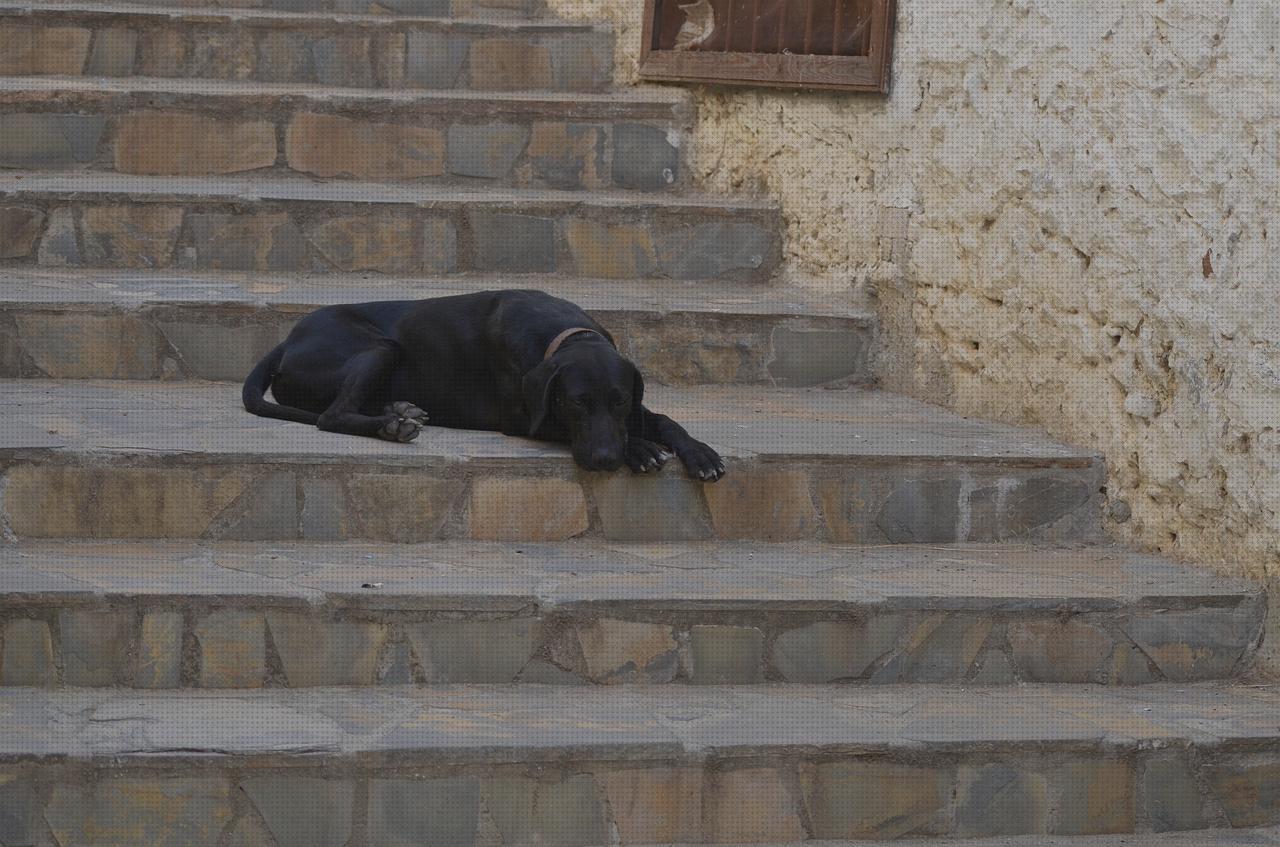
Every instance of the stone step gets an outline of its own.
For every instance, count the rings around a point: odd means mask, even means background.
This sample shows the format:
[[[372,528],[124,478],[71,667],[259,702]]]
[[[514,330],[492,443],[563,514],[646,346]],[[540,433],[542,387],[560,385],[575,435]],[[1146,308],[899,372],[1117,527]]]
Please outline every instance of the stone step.
[[[0,78],[0,167],[187,176],[248,172],[427,184],[500,185],[530,188],[667,190],[681,183],[679,130],[688,125],[692,109],[683,95],[434,92],[365,92],[283,84],[210,82],[202,80],[20,78]]]
[[[600,192],[412,186],[356,181],[333,182],[282,176],[161,177],[114,174],[70,174],[0,171],[0,263],[21,265],[300,272],[369,272],[414,276],[485,272],[635,279],[722,280],[746,283],[768,282],[781,261],[780,210],[770,202],[674,196],[652,192]]]
[[[954,847],[1273,847],[1280,844],[1280,827],[1197,830],[1192,831],[1090,836],[1067,836],[1059,837],[1040,835],[966,839],[960,842],[941,842],[937,839],[881,840],[825,840],[752,845],[754,847],[795,847],[801,843],[809,847],[884,847],[891,844],[895,847],[937,847],[949,843]]]
[[[170,542],[31,542],[0,547],[0,639],[0,685],[240,688],[429,683],[688,684],[827,683],[1094,683],[1118,685],[1227,679],[1248,671],[1262,632],[1266,596],[1256,586],[1113,548],[1049,548],[1015,544],[862,548],[804,544],[543,545],[462,541],[420,546],[243,543],[200,546]]]
[[[600,91],[610,88],[613,70],[613,34],[609,27],[548,19],[516,20],[501,17],[457,18],[287,12],[257,9],[171,8],[132,4],[0,2],[0,75],[189,78],[318,84],[351,88]]]
[[[1280,825],[1280,691],[1273,687],[1159,686],[1125,689],[1038,686],[979,689],[929,686],[633,687],[495,686],[240,692],[1,689],[0,802],[24,844],[50,833],[64,844],[146,842],[206,845],[265,842],[288,845],[497,844],[602,845],[801,842],[816,839],[1053,834],[1062,836]]]
[[[527,18],[546,14],[545,4],[539,0],[128,0],[52,0],[42,3],[8,3],[8,5],[23,8],[34,6],[74,7],[95,11],[104,9],[130,11],[160,7],[166,10],[202,10],[206,13],[238,13],[251,9],[302,15],[336,13],[344,18],[356,15],[433,18],[452,17],[487,19],[497,16]]]
[[[656,474],[581,472],[562,446],[489,433],[430,428],[412,445],[327,433],[302,425],[256,417],[242,410],[239,385],[224,383],[0,381],[0,460],[4,465],[2,519],[11,538],[204,538],[228,540],[358,540],[408,542],[450,539],[563,540],[574,537],[653,542],[744,539],[775,541],[808,539],[871,544],[1026,539],[1040,542],[1097,539],[1104,468],[1096,454],[1052,441],[1033,431],[965,419],[907,398],[871,391],[789,390],[749,387],[655,388],[646,394],[646,407],[670,415],[719,451],[728,465],[728,478],[710,486],[688,479],[676,460]]]
[[[63,272],[12,269],[0,276],[0,378],[242,380],[255,363],[286,336],[298,316],[326,304],[435,297],[493,289],[534,286],[583,306],[613,334],[622,352],[641,368],[649,382],[673,385],[752,383],[799,387],[834,383],[870,383],[875,317],[849,298],[743,289],[737,285],[706,282],[692,289],[684,283],[638,282],[620,288],[613,280],[513,280],[501,276],[433,281],[365,278],[340,273],[302,281],[291,275],[218,273],[163,275],[158,272],[83,271]]]

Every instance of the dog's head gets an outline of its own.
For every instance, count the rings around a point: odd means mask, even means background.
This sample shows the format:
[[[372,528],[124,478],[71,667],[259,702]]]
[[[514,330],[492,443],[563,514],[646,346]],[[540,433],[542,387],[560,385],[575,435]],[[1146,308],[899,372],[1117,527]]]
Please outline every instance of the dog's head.
[[[566,435],[574,459],[584,470],[613,471],[622,467],[628,436],[627,422],[633,409],[638,409],[643,400],[644,384],[638,369],[610,347],[597,343],[580,343],[561,349],[550,359],[541,363],[524,377],[523,391],[530,418],[530,436],[534,437],[540,430],[561,431]]]

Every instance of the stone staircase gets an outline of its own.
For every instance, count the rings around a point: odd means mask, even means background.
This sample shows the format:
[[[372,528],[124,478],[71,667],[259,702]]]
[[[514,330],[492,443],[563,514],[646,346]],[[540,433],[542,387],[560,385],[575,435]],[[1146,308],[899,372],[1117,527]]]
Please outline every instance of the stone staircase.
[[[767,202],[699,196],[681,158],[692,111],[682,92],[611,92],[612,33],[551,19],[531,0],[269,0],[241,10],[198,0],[123,2],[0,3],[0,528],[0,845],[398,846],[403,845],[918,844],[959,836],[979,845],[1280,845],[1280,691],[1253,676],[1267,603],[1258,587],[1109,545],[1101,532],[1102,460],[1024,429],[970,420],[874,389],[875,319],[855,304],[773,285],[781,259],[780,210]],[[409,447],[334,435],[243,413],[237,383],[302,313],[326,303],[450,294],[501,286],[541,287],[588,307],[649,377],[651,400],[725,455],[730,475],[716,486],[693,484],[674,465],[655,477],[580,473],[561,448],[496,435],[433,429]]]

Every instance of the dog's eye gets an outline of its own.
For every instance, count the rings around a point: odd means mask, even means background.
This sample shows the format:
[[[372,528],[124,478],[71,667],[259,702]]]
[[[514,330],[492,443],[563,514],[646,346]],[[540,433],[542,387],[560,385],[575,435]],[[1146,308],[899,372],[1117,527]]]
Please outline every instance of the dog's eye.
[[[616,396],[610,399],[610,406],[613,408],[618,408],[622,407],[625,403],[625,399],[620,396]]]

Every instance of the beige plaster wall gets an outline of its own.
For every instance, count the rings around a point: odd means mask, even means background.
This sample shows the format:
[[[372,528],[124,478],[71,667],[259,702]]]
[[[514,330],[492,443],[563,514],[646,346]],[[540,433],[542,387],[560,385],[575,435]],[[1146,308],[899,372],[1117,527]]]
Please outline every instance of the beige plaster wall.
[[[708,191],[770,194],[782,203],[787,221],[788,283],[873,294],[886,329],[885,384],[975,415],[1036,424],[1071,442],[1098,446],[1110,462],[1110,508],[1121,539],[1280,581],[1280,3],[1257,0],[900,0],[893,93],[888,97],[695,88],[700,116],[689,153],[698,179]],[[565,16],[611,21],[620,28],[621,78],[634,82],[641,0],[549,0]]]

